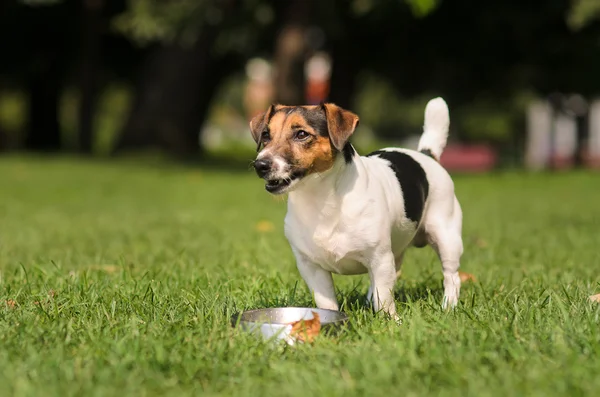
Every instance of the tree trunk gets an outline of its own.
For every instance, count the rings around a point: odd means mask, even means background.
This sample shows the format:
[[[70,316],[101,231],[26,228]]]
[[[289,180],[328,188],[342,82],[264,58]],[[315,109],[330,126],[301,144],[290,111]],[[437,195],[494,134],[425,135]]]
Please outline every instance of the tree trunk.
[[[5,150],[9,147],[7,135],[0,125],[0,152]]]
[[[102,27],[102,16],[103,0],[83,0],[82,47],[81,71],[80,90],[80,99],[78,112],[79,128],[79,137],[78,148],[80,152],[89,154],[93,152],[94,133],[93,126],[98,90],[98,67],[100,59]]]
[[[352,109],[354,96],[356,88],[356,78],[359,71],[357,67],[357,61],[354,59],[355,55],[351,46],[348,41],[336,41],[331,51],[332,63],[332,72],[331,77],[329,101],[337,104],[337,105],[347,109]]]
[[[144,64],[140,83],[137,89],[134,106],[115,150],[116,153],[145,148],[160,147],[177,156],[192,156],[200,153],[199,136],[201,127],[207,115],[212,98],[219,84],[230,72],[230,68],[210,55],[217,32],[215,28],[203,32],[192,48],[183,48],[177,45],[161,45],[153,50]]]
[[[303,105],[305,101],[305,80],[304,67],[306,59],[307,48],[305,36],[306,32],[306,25],[309,19],[312,4],[310,0],[289,0],[289,5],[286,12],[284,25],[279,34],[276,42],[274,58],[275,74],[274,84],[275,88],[275,98],[277,102],[287,105]]]
[[[42,66],[42,70],[38,71],[34,76],[31,76],[29,83],[29,103],[28,126],[27,135],[25,141],[25,149],[33,151],[52,152],[61,150],[61,141],[59,124],[58,119],[58,109],[60,89],[60,76],[56,68],[56,58],[46,52],[39,61]]]

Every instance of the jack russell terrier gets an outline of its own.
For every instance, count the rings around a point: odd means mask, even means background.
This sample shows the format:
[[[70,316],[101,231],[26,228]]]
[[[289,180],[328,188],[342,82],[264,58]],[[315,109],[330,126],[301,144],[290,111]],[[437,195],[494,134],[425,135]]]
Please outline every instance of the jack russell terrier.
[[[266,190],[276,196],[288,192],[288,210],[285,219],[285,233],[296,259],[298,270],[313,294],[317,308],[339,310],[331,273],[351,275],[368,273],[370,278],[369,300],[376,311],[382,311],[397,319],[393,290],[406,248],[411,246],[422,247],[430,244],[438,255],[442,264],[444,289],[443,308],[454,307],[458,301],[461,283],[458,272],[463,247],[461,235],[462,212],[454,191],[453,181],[447,172],[438,162],[446,144],[449,126],[449,111],[443,98],[435,98],[428,103],[425,112],[424,131],[420,139],[417,151],[398,148],[385,148],[364,156],[358,155],[349,140],[359,122],[358,115],[330,103],[314,106],[294,106],[272,105],[267,111],[251,119],[250,128],[259,153],[253,164],[257,174],[266,181]]]

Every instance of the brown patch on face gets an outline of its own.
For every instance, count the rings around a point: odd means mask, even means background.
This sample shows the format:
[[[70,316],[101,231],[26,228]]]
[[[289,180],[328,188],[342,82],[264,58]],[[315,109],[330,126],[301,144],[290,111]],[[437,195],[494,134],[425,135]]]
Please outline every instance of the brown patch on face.
[[[297,157],[298,163],[308,170],[308,173],[320,173],[329,170],[333,166],[337,153],[332,146],[329,138],[325,137],[319,136],[311,146],[301,151]]]
[[[322,105],[323,111],[325,112],[328,126],[329,136],[334,147],[341,151],[346,143],[354,132],[359,122],[359,119],[357,115],[334,104],[329,103]]]
[[[279,156],[291,165],[294,170],[302,171],[306,174],[324,172],[332,167],[338,152],[334,148],[327,134],[327,127],[325,115],[318,106],[306,106],[298,107],[280,106],[272,116],[268,124],[270,139],[265,145],[272,155]]]
[[[250,122],[250,130],[253,138],[257,144],[257,151],[259,151],[262,143],[261,141],[262,135],[266,132],[268,128],[268,124],[272,116],[277,109],[277,105],[271,105],[266,112],[259,114],[252,118]]]
[[[358,124],[358,116],[333,104],[323,104],[319,106],[295,106],[273,105],[265,112],[252,119],[250,126],[253,137],[257,143],[257,151],[264,147],[264,155],[275,156],[282,159],[291,167],[291,171],[300,177],[307,174],[324,172],[332,167],[337,156],[343,149]]]

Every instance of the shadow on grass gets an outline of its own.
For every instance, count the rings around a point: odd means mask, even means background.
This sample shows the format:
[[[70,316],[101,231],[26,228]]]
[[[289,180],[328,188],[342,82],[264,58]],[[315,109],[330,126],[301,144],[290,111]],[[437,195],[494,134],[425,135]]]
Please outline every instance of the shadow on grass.
[[[421,283],[408,287],[402,287],[395,290],[394,294],[396,301],[402,303],[406,303],[424,300],[428,300],[430,298],[441,301],[443,294],[443,288],[441,285],[437,286],[433,286],[429,283]]]
[[[394,289],[394,296],[396,303],[410,303],[420,301],[426,301],[430,299],[440,303],[443,296],[443,287],[440,285],[433,285],[430,279],[420,283],[408,285],[402,283]],[[367,301],[367,294],[361,292],[356,287],[351,290],[337,295],[342,309],[358,309],[371,308],[371,303]]]
[[[297,281],[296,283],[283,290],[276,292],[269,288],[265,285],[254,299],[243,307],[236,307],[236,309],[245,310],[264,308],[289,307],[315,307],[315,303],[311,295],[307,294],[301,281]],[[399,281],[394,291],[394,296],[396,303],[410,303],[420,301],[432,300],[440,303],[443,295],[443,286],[432,276],[420,282],[416,283],[413,282]],[[367,296],[360,282],[349,289],[338,290],[337,295],[341,310],[363,310],[372,306],[367,300]]]

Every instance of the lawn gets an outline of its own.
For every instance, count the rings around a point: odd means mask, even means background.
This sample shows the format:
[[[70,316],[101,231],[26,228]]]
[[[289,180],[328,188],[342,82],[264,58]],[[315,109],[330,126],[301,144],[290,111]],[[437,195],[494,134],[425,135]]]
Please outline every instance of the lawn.
[[[262,343],[229,327],[229,316],[242,309],[284,305],[312,305],[311,298],[298,274],[282,230],[285,202],[270,197],[250,170],[229,171],[161,163],[111,162],[0,156],[0,396],[185,396],[189,395],[284,396],[513,396],[596,395],[600,387],[600,305],[588,301],[588,296],[600,292],[600,175],[579,173],[529,175],[517,173],[456,177],[457,193],[463,207],[465,252],[461,269],[477,276],[477,281],[464,286],[459,307],[451,312],[440,311],[442,269],[430,249],[410,250],[396,291],[401,327],[373,313],[361,304],[368,287],[367,276],[336,277],[339,298],[352,321],[340,336],[319,338],[314,344],[290,348]]]

